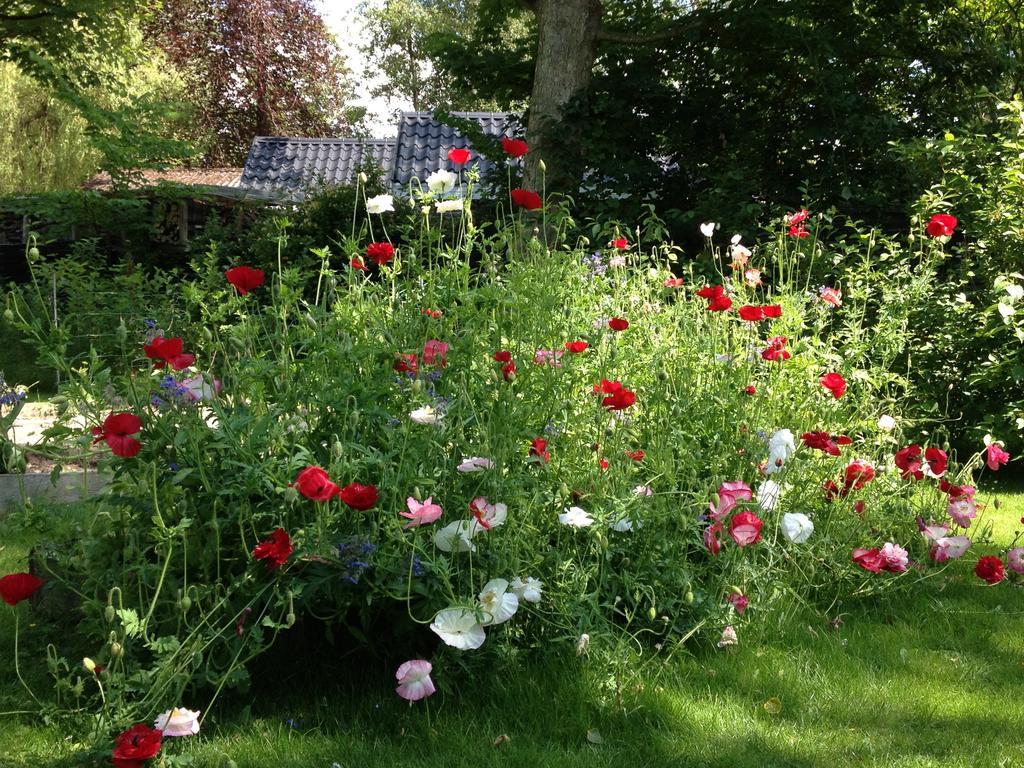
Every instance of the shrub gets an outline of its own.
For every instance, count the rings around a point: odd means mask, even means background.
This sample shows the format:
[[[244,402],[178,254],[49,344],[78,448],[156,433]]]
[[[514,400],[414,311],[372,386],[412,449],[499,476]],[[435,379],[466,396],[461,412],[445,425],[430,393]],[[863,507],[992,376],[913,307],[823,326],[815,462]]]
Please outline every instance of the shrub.
[[[480,233],[467,210],[449,236],[439,237],[436,217],[420,217],[424,230],[378,267],[364,254],[365,269],[326,263],[313,272],[289,266],[229,284],[212,258],[172,289],[182,306],[173,339],[156,328],[122,335],[120,355],[132,365],[119,373],[100,357],[66,371],[62,394],[92,429],[60,426],[50,434],[99,443],[113,474],[112,486],[78,534],[54,547],[51,580],[73,585],[82,602],[68,633],[89,643],[87,668],[52,662],[64,691],[104,691],[101,733],[191,700],[247,684],[247,666],[284,631],[312,617],[346,629],[363,646],[433,657],[443,676],[475,655],[455,648],[530,648],[613,654],[634,643],[674,647],[695,634],[729,645],[741,620],[792,600],[813,600],[824,609],[846,599],[909,585],[907,565],[950,556],[940,526],[922,536],[916,517],[943,518],[949,494],[962,494],[979,456],[947,469],[941,445],[901,452],[898,472],[890,459],[905,444],[902,382],[865,352],[865,303],[854,295],[839,307],[793,283],[797,242],[782,235],[774,247],[771,272],[735,243],[730,249],[733,276],[705,285],[670,271],[679,256],[670,245],[641,251],[624,242],[592,249],[561,240],[571,224],[566,210],[551,205],[535,223],[517,214]],[[14,300],[21,327],[47,347],[47,325]],[[836,345],[826,329],[842,326],[853,352]],[[739,275],[760,264],[764,281]]]

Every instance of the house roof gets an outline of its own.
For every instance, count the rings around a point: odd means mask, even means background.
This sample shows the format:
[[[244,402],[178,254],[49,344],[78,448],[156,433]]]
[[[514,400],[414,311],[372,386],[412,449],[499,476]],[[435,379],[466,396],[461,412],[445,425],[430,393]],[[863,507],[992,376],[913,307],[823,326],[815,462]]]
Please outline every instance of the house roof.
[[[162,182],[193,186],[238,187],[243,168],[231,167],[222,167],[218,168],[172,168],[164,170],[140,170],[140,179],[129,186],[134,189],[154,186]],[[91,178],[82,184],[82,188],[100,191],[112,189],[113,185],[110,175],[103,173]]]
[[[343,185],[352,183],[360,169],[368,162],[374,163],[386,173],[390,170],[396,140],[386,139],[268,137],[256,137],[253,141],[241,175],[241,186],[251,189],[277,193],[286,198],[301,200],[309,189],[319,184]]]
[[[399,119],[396,149],[391,171],[391,183],[398,188],[405,188],[413,178],[424,179],[432,172],[449,166],[447,151],[452,148],[470,148],[471,156],[467,166],[478,164],[483,174],[496,167],[492,161],[478,154],[457,129],[442,123],[429,112],[403,112]],[[476,122],[484,134],[495,137],[506,136],[510,117],[505,113],[485,112],[453,112],[452,116]]]

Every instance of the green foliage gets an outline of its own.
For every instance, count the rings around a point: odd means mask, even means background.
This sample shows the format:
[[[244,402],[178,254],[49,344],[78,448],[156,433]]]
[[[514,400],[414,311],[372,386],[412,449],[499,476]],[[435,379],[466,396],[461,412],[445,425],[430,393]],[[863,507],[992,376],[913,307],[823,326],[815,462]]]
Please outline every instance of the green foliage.
[[[1018,100],[997,105],[998,122],[984,132],[966,131],[901,147],[902,154],[936,182],[917,202],[922,223],[934,212],[950,212],[959,219],[958,232],[927,296],[915,307],[913,333],[918,379],[923,395],[943,405],[959,439],[977,443],[986,432],[998,436],[1019,452],[1024,444],[1024,319],[1020,313],[1024,306],[1024,262],[1019,245],[1024,234],[1020,213],[1024,207],[1024,105]]]
[[[45,547],[55,578],[80,596],[66,658],[85,655],[105,667],[100,738],[125,722],[150,719],[173,704],[209,696],[206,712],[223,690],[249,686],[249,664],[295,624],[320,620],[365,647],[434,655],[438,669],[484,669],[485,654],[573,648],[582,632],[606,649],[611,670],[627,647],[676,646],[695,634],[715,641],[726,624],[740,622],[725,597],[739,589],[757,606],[791,599],[821,605],[910,586],[910,576],[867,574],[848,560],[851,549],[896,540],[923,561],[927,550],[913,517],[946,504],[934,486],[909,484],[880,468],[907,433],[887,433],[875,424],[880,409],[899,414],[905,382],[888,369],[902,326],[882,330],[895,347],[889,357],[871,357],[864,303],[851,299],[837,314],[794,281],[802,247],[780,236],[758,263],[775,290],[732,282],[735,303],[780,303],[783,316],[763,327],[705,309],[703,301],[665,283],[679,255],[673,247],[592,253],[563,239],[573,225],[565,207],[551,206],[535,236],[517,215],[477,228],[470,211],[442,218],[418,213],[403,225],[398,257],[371,276],[327,258],[314,270],[280,260],[263,285],[243,298],[226,284],[216,250],[196,265],[192,279],[141,283],[178,305],[149,332],[109,324],[119,349],[116,364],[92,352],[87,360],[67,359],[68,332],[34,313],[24,295],[12,297],[18,324],[63,371],[62,401],[76,421],[56,426],[49,435],[84,450],[94,437],[79,425],[99,426],[112,411],[142,416],[141,451],[134,458],[107,457],[113,483],[75,532]],[[490,580],[528,577],[544,582],[539,606],[523,602],[512,621],[488,628],[483,654],[456,654],[424,627],[441,610],[455,605],[478,611],[475,597]],[[744,505],[765,518],[762,542],[742,549],[726,538],[717,558],[704,549],[708,503],[726,480],[746,480],[759,498]],[[301,469],[321,465],[338,484],[374,484],[381,496],[369,511],[305,498],[292,485]],[[195,377],[153,367],[141,350],[154,337],[175,335],[197,356]],[[795,447],[785,429],[854,435],[854,454],[837,458]],[[821,494],[823,482],[842,479],[853,455],[879,467],[875,480],[831,502]],[[289,533],[296,549],[277,570],[253,558],[253,548],[277,527]],[[399,514],[409,497],[441,503],[445,516],[433,526],[408,530]],[[796,548],[779,533],[782,511],[800,511],[815,518],[816,536]],[[637,394],[636,404],[613,413],[592,390],[602,379],[615,379]],[[477,496],[507,506],[508,520],[489,529],[474,522],[465,507]],[[58,690],[95,704],[76,664],[54,662]],[[763,337],[786,336],[794,357],[781,365],[762,360]],[[440,546],[435,534],[451,524],[473,533],[470,552]],[[851,387],[841,401],[825,394],[817,378],[828,370],[843,372]],[[573,505],[593,514],[594,525],[578,529],[559,523],[559,514]],[[456,471],[464,456],[487,456],[496,466],[479,474]],[[431,340],[447,343],[444,363],[427,357]],[[502,373],[497,350],[508,350],[519,369]],[[84,267],[72,277],[83,293],[95,290]],[[956,466],[956,480],[967,482],[977,456]],[[607,329],[611,314],[631,319],[624,333]],[[564,341],[587,340],[585,353],[563,352]],[[418,362],[414,373],[394,366],[409,355]],[[863,520],[849,511],[853,501],[865,501]],[[540,436],[549,442],[540,452],[529,447]],[[132,303],[153,309],[141,294]],[[597,233],[607,243],[615,227]]]

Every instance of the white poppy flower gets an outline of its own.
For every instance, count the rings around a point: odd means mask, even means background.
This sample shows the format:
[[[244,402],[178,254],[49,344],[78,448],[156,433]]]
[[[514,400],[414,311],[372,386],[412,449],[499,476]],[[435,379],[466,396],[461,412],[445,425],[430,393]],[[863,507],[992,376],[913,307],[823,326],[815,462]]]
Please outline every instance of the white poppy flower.
[[[461,463],[457,466],[457,470],[464,473],[479,472],[494,468],[495,464],[492,460],[482,457],[470,457],[463,458]]]
[[[220,391],[220,381],[210,376],[208,379],[206,374],[200,374],[182,381],[182,385],[187,391],[188,395],[193,401],[198,402],[206,400],[213,400]]]
[[[539,603],[542,596],[542,589],[543,583],[536,578],[530,577],[524,580],[517,577],[511,584],[511,588],[516,595],[522,600],[531,603]]]
[[[734,234],[731,239],[731,245],[736,246],[740,244],[742,237],[740,234]]]
[[[559,515],[559,522],[565,525],[580,528],[589,526],[593,524],[594,520],[586,511],[579,507],[574,506],[565,509],[564,513]]]
[[[502,525],[507,520],[507,507],[504,503],[491,504],[483,497],[477,497],[469,504],[474,513],[474,517],[471,523],[471,535],[475,536],[480,533]]]
[[[634,523],[630,518],[625,517],[618,520],[610,526],[612,530],[618,532],[631,532],[635,529],[642,527],[642,523],[638,522]]]
[[[700,230],[704,237],[708,238],[712,238],[716,227],[716,224],[713,222],[705,222],[700,225]]]
[[[814,529],[813,522],[804,513],[786,513],[782,516],[780,527],[784,537],[792,543],[797,544],[805,543],[811,535]]]
[[[464,207],[464,201],[460,198],[438,201],[434,204],[438,213],[449,213],[462,211]]]
[[[886,431],[892,431],[897,426],[896,420],[890,415],[884,414],[879,417],[877,424],[880,429]]]
[[[414,410],[409,414],[410,418],[414,423],[422,425],[438,425],[443,418],[443,414],[437,411],[432,407],[428,405]]]
[[[394,201],[392,196],[387,194],[382,194],[368,199],[366,203],[367,212],[371,214],[381,214],[394,211]]]
[[[633,494],[639,496],[648,497],[652,496],[654,492],[649,486],[643,485],[639,485],[633,488]]]
[[[442,639],[447,645],[462,650],[471,650],[479,648],[484,642],[486,638],[484,627],[478,623],[474,612],[460,607],[452,607],[438,612],[429,628]]]
[[[485,615],[485,619],[481,622],[481,626],[489,626],[501,624],[510,619],[518,611],[519,599],[515,592],[509,590],[509,581],[500,578],[489,581],[480,593],[478,606]]]
[[[757,499],[759,507],[765,512],[769,512],[775,509],[778,504],[781,493],[781,486],[776,482],[772,480],[765,480],[759,487],[757,491]]]
[[[450,171],[443,169],[439,169],[429,175],[426,179],[426,183],[430,191],[436,194],[442,194],[450,191],[454,188],[458,178],[456,174]]]
[[[475,551],[475,547],[470,540],[475,533],[473,525],[477,521],[461,520],[449,524],[437,531],[434,536],[435,547],[444,552],[466,552]]]
[[[193,711],[183,708],[174,708],[156,717],[154,725],[156,729],[162,731],[164,737],[183,737],[197,734],[200,730],[199,711]]]

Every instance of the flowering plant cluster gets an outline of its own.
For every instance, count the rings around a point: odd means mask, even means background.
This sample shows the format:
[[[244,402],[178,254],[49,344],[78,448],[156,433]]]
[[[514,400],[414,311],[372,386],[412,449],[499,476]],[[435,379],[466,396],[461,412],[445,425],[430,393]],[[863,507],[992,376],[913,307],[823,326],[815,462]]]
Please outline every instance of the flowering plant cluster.
[[[424,249],[371,239],[358,261],[311,275],[285,268],[271,273],[232,264],[215,295],[186,284],[176,334],[148,328],[123,343],[133,369],[119,378],[101,364],[69,374],[63,394],[92,425],[79,440],[108,456],[113,485],[75,541],[63,549],[49,589],[72,583],[82,602],[71,633],[92,644],[84,674],[114,726],[144,719],[116,738],[114,759],[135,766],[158,755],[163,737],[193,732],[198,714],[176,707],[186,693],[209,687],[208,712],[221,689],[246,685],[249,666],[281,632],[314,620],[361,628],[389,614],[394,635],[411,634],[417,654],[397,669],[397,694],[413,702],[436,693],[432,674],[452,669],[452,657],[500,644],[593,652],[622,638],[678,639],[702,632],[725,646],[739,641],[738,622],[756,617],[779,586],[823,601],[894,587],[905,571],[933,572],[968,552],[965,532],[976,517],[973,470],[1000,468],[1009,458],[996,439],[959,465],[938,445],[919,446],[884,391],[884,373],[847,363],[822,328],[834,312],[859,309],[836,286],[807,294],[734,237],[714,282],[672,272],[672,261],[642,254],[613,230],[595,271],[592,256],[526,237],[518,209],[486,239],[470,226],[454,247],[423,237]],[[977,560],[977,575],[993,584],[1004,578],[1002,555]],[[454,170],[427,179],[430,194],[448,195],[459,181]],[[785,222],[794,243],[810,235],[805,210]],[[16,603],[41,586],[21,578],[3,587]],[[393,200],[367,200],[371,212],[390,210]],[[1019,570],[1021,551],[1005,553],[1006,567]],[[485,253],[479,270],[466,255],[475,249]],[[517,159],[526,147],[509,142],[505,152]],[[387,650],[393,638],[384,634],[372,643]],[[392,619],[398,602],[406,627]]]

